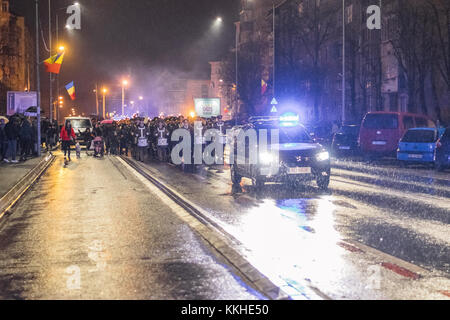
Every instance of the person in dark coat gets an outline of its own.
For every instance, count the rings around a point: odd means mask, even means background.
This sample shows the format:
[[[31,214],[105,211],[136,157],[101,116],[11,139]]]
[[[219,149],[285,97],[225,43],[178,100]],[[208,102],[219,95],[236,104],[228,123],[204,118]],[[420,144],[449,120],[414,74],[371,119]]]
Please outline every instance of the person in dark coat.
[[[3,160],[5,157],[6,152],[7,148],[7,141],[5,131],[5,125],[6,127],[5,121],[4,119],[0,119],[0,161],[4,161]]]
[[[7,151],[5,155],[4,162],[8,163],[10,162],[15,163],[19,163],[16,159],[17,147],[17,142],[19,138],[20,132],[20,128],[19,121],[20,120],[13,116],[5,127],[5,134],[7,141],[8,146],[7,147]]]
[[[26,161],[27,156],[31,154],[33,143],[33,136],[32,127],[28,119],[26,118],[22,121],[22,125],[20,131],[19,138],[21,150],[21,154],[20,161]]]

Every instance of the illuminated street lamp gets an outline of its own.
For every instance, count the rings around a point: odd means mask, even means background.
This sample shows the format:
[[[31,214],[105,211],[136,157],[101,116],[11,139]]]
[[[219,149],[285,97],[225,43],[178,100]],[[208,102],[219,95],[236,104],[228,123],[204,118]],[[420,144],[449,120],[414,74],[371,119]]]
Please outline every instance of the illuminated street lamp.
[[[122,83],[122,116],[126,115],[125,114],[125,87],[128,86],[128,82],[127,80],[123,80]]]
[[[103,97],[103,118],[106,119],[106,95],[108,91],[106,88],[104,88],[102,89]]]

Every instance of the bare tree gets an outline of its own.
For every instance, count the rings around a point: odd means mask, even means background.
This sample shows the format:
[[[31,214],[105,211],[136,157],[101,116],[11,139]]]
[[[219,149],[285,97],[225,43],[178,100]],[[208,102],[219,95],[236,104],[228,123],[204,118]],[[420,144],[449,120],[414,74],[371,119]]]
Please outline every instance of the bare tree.
[[[300,88],[307,78],[307,74],[304,69],[302,55],[304,51],[302,47],[303,43],[300,39],[299,35],[301,26],[300,21],[300,15],[298,9],[298,1],[292,1],[287,3],[282,7],[280,7],[277,13],[278,17],[277,28],[277,41],[276,45],[277,51],[276,57],[277,73],[277,94],[281,99],[285,97],[298,99],[302,96]]]
[[[433,35],[431,19],[431,13],[428,6],[423,1],[417,0],[399,0],[395,14],[397,18],[397,34],[391,41],[395,55],[406,78],[409,97],[408,109],[415,112],[419,111],[418,105],[417,94],[419,97],[420,109],[424,114],[428,114],[427,101],[425,91],[425,87],[427,78],[430,73],[432,64]]]
[[[334,15],[335,11],[334,6],[329,2],[325,3],[317,0],[305,0],[303,3],[303,12],[300,18],[299,25],[299,37],[302,43],[305,52],[308,59],[306,69],[310,70],[308,77],[310,80],[314,104],[314,117],[316,121],[320,121],[320,103],[327,72],[325,65],[322,60],[322,52],[335,29]]]
[[[259,39],[254,39],[242,45],[239,51],[239,61],[238,76],[239,82],[237,87],[239,100],[242,102],[242,107],[239,111],[239,114],[244,115],[253,115],[257,113],[257,108],[261,103],[261,76],[263,68],[262,67],[262,51],[264,47],[262,41]]]
[[[431,8],[432,12],[434,31],[434,35],[433,39],[436,43],[436,46],[432,52],[433,56],[434,65],[432,69],[432,82],[433,94],[436,105],[435,107],[440,121],[441,119],[441,109],[439,105],[439,100],[437,92],[437,86],[438,78],[436,72],[437,69],[446,85],[448,96],[450,98],[450,2],[446,0],[427,0],[428,4]]]

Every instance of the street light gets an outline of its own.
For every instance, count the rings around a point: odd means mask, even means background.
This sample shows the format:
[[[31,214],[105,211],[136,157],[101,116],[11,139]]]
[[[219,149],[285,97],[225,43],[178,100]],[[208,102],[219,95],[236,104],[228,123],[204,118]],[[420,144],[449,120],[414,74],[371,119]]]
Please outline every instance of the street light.
[[[106,119],[106,93],[109,91],[105,88],[102,89],[103,97],[103,118]]]
[[[122,83],[122,116],[126,115],[125,114],[125,87],[128,86],[128,80],[123,80]]]

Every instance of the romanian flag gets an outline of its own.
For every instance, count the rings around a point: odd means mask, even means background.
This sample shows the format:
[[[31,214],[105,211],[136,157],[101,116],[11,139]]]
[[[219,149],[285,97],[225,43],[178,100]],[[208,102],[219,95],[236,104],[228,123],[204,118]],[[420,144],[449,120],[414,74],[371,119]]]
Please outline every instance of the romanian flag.
[[[261,94],[264,95],[266,93],[268,86],[266,82],[262,79],[261,82]]]
[[[75,95],[75,88],[73,80],[72,82],[65,86],[66,89],[68,93],[72,100],[75,100],[76,96]]]
[[[46,71],[50,73],[59,74],[60,70],[63,60],[64,56],[64,52],[63,52],[55,55],[44,61],[44,64],[46,68]]]

